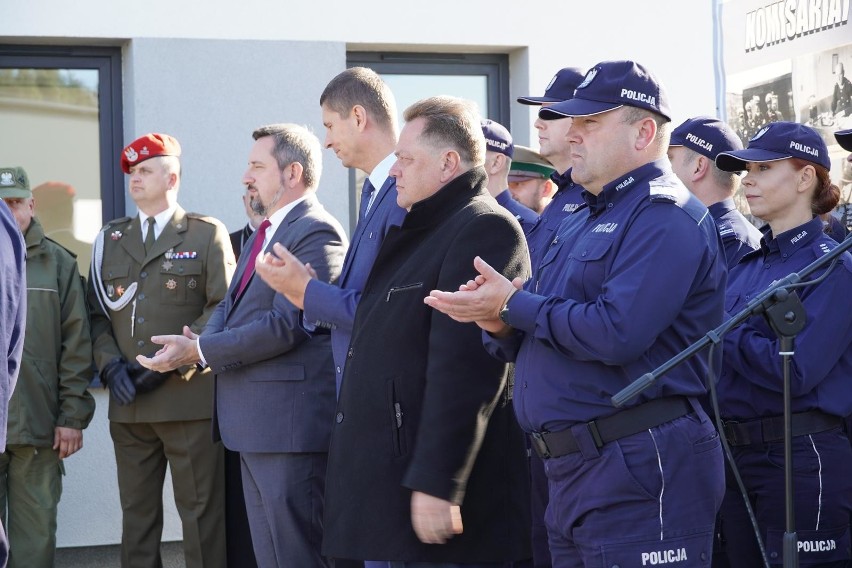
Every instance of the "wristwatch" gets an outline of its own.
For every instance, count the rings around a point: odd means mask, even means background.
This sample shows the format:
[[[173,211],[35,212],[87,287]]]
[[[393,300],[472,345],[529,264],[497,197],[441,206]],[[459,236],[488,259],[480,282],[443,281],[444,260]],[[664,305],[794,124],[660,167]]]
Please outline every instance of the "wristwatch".
[[[509,301],[514,294],[518,289],[513,289],[507,296],[498,314],[499,319],[505,324],[511,327],[511,325],[508,320],[509,314],[509,309],[508,305]]]

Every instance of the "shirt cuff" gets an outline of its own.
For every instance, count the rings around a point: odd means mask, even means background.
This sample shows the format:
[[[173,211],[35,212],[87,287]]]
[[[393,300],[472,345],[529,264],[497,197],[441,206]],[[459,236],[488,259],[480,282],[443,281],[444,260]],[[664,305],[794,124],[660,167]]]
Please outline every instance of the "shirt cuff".
[[[196,341],[196,346],[200,361],[197,365],[200,369],[204,369],[208,366],[205,358],[202,351],[200,343],[200,336]]]
[[[529,333],[533,333],[535,329],[537,317],[542,305],[546,301],[545,297],[524,290],[520,290],[512,295],[508,303],[508,323],[514,328]]]

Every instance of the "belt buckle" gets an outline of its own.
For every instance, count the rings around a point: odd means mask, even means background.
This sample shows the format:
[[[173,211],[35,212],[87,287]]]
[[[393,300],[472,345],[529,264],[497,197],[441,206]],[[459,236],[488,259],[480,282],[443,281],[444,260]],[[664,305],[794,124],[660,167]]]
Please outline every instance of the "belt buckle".
[[[601,435],[598,428],[597,422],[593,420],[594,421],[587,422],[585,425],[595,445],[599,449],[605,445]]]
[[[732,420],[730,421],[723,421],[722,425],[723,427],[723,433],[727,439],[729,444],[733,446],[740,445],[741,440],[738,438],[736,425],[737,426],[741,423],[737,421]]]
[[[548,446],[546,442],[543,437],[541,432],[532,432],[530,435],[531,441],[537,452],[542,459],[548,459],[552,457]]]

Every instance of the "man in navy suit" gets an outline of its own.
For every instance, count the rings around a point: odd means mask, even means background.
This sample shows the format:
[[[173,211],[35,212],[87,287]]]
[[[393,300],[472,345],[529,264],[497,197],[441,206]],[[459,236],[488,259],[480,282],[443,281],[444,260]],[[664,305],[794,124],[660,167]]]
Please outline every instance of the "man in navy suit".
[[[368,173],[359,209],[359,216],[344,263],[338,286],[330,285],[318,279],[313,279],[302,263],[307,260],[291,249],[284,266],[275,268],[268,266],[261,268],[259,274],[271,286],[294,304],[304,309],[305,321],[313,326],[331,329],[337,387],[339,392],[357,304],[382,242],[390,227],[401,225],[406,212],[398,205],[395,181],[388,173],[395,160],[393,153],[398,136],[395,100],[389,88],[375,72],[369,69],[357,67],[348,69],[335,77],[326,87],[320,98],[323,121],[326,131],[325,146],[333,150],[344,166],[358,168]]]
[[[315,196],[321,171],[321,147],[318,139],[301,125],[279,124],[260,128],[253,133],[255,141],[243,181],[250,193],[252,209],[265,219],[247,243],[226,298],[219,304],[200,337],[193,334],[153,337],[152,341],[166,346],[152,359],[140,357],[139,362],[158,371],[197,361],[210,366],[216,374],[214,432],[229,449],[240,452],[244,490],[254,549],[259,566],[330,566],[320,553],[326,461],[335,402],[334,372],[328,334],[309,335],[300,325],[300,310],[254,275],[255,258],[278,242],[309,262],[319,280],[333,283],[340,273],[347,241],[341,225],[324,209]]]

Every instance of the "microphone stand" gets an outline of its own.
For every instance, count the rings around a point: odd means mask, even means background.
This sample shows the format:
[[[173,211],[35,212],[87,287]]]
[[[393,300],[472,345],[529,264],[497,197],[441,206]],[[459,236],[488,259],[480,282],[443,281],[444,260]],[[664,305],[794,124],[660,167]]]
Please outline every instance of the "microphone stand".
[[[611,399],[615,407],[621,407],[633,398],[654,384],[656,380],[709,345],[720,343],[724,335],[752,316],[762,314],[779,339],[779,353],[782,357],[783,367],[784,445],[785,455],[785,532],[783,538],[783,568],[799,568],[795,525],[793,495],[791,389],[790,382],[790,358],[794,353],[795,337],[805,325],[807,312],[795,292],[788,289],[798,284],[810,274],[826,266],[852,247],[852,237],[848,237],[834,249],[811,263],[798,272],[794,272],[772,284],[757,296],[735,315],[653,371],[645,374],[617,393]]]

